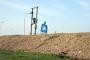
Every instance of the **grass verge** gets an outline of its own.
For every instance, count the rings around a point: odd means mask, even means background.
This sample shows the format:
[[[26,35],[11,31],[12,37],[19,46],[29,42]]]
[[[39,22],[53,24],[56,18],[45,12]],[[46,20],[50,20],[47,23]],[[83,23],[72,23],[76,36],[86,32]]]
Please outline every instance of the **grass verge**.
[[[5,51],[1,51],[0,49],[0,60],[76,60],[72,58],[68,58],[66,57],[62,58],[57,55],[53,54],[47,54],[39,53],[25,52],[19,52]]]

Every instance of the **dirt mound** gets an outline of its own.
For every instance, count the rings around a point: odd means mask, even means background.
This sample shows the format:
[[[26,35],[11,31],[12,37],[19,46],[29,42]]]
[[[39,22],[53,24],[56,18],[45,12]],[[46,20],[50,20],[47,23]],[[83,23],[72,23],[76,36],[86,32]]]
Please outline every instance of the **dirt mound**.
[[[16,51],[20,50],[19,51],[29,52],[28,51],[38,52],[45,53],[49,53],[60,54],[62,53],[67,56],[80,58],[84,58],[87,59],[85,58],[90,58],[90,33],[58,33],[60,34],[41,35],[26,36],[6,36],[0,37],[0,49],[9,50]]]

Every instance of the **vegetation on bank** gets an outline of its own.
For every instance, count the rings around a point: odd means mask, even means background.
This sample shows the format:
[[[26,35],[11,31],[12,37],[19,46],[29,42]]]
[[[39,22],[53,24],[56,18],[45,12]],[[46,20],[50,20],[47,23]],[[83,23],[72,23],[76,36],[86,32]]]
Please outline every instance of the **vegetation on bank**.
[[[39,53],[25,52],[19,52],[5,51],[0,51],[0,60],[77,60],[72,58],[66,57],[64,57],[53,54],[47,54]]]

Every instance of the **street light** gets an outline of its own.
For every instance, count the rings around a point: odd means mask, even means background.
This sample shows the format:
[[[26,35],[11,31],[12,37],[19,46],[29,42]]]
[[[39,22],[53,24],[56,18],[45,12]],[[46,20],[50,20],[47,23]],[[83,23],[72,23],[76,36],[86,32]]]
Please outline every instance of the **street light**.
[[[24,15],[24,36],[26,32],[25,28],[27,27],[25,27],[26,23],[25,22],[26,22],[25,17],[26,19],[26,14],[31,14],[29,13],[25,13]]]
[[[24,16],[24,36],[25,34],[25,14]]]
[[[25,15],[24,17],[24,36],[25,34]]]

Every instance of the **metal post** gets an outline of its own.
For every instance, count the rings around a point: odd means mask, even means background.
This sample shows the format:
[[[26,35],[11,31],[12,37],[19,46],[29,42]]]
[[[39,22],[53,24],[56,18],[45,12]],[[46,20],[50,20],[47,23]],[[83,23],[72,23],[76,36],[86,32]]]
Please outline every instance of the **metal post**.
[[[31,18],[31,28],[30,35],[32,35],[32,26],[33,14],[33,9],[32,7]]]
[[[35,36],[36,34],[37,26],[37,22],[38,18],[37,20],[38,14],[38,5],[36,8],[36,16],[35,27]]]
[[[24,17],[24,36],[25,34],[25,15]]]

